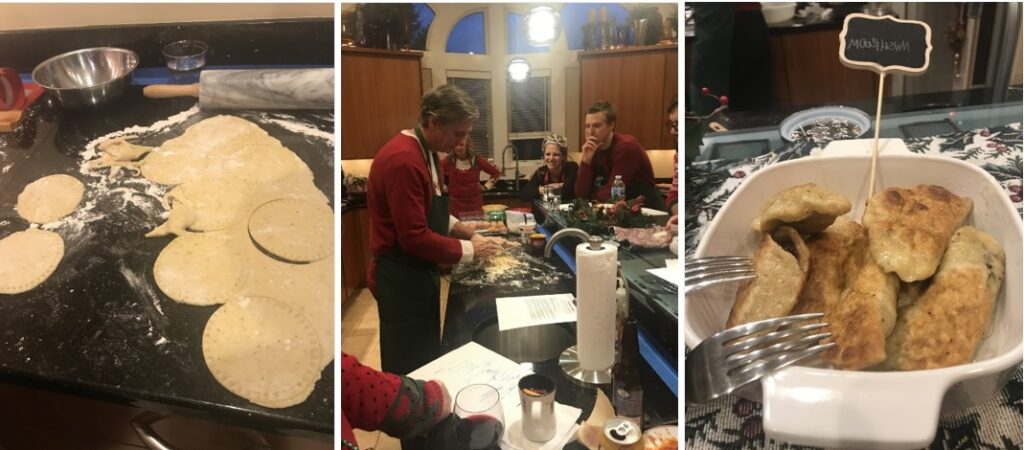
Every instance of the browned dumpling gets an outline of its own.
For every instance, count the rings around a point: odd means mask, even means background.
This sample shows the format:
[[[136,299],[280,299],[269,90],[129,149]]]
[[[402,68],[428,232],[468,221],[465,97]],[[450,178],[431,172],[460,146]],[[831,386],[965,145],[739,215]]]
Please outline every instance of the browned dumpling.
[[[747,282],[740,288],[726,325],[729,328],[746,323],[788,315],[795,305],[806,278],[809,254],[808,250],[799,233],[791,227],[782,226],[774,234],[764,233],[760,246],[754,256],[753,265],[757,277]]]
[[[899,370],[915,370],[947,367],[967,363],[971,361],[991,320],[994,303],[1004,277],[1005,263],[1004,251],[997,241],[987,234],[968,225],[959,229],[953,236],[931,283],[922,296],[909,306],[902,309],[894,330],[887,343],[888,358],[885,365],[889,368]]]
[[[869,199],[862,221],[868,232],[871,255],[886,272],[895,272],[902,281],[909,282],[923,280],[934,274],[951,236],[961,225],[972,208],[971,199],[957,196],[942,187],[930,185],[920,185],[912,189],[891,188],[881,191]]]
[[[781,225],[789,225],[801,233],[806,234],[817,233],[826,229],[834,222],[837,217],[847,213],[852,209],[849,201],[841,195],[812,183],[808,183],[787,189],[775,195],[764,204],[758,216],[753,223],[754,230],[760,232],[772,232]]]
[[[831,309],[839,300],[848,283],[852,283],[860,264],[855,262],[858,258],[850,256],[859,254],[866,244],[866,235],[861,225],[844,217],[839,217],[836,222],[822,233],[809,239],[806,244],[809,251],[809,264],[807,280],[799,296],[799,302],[791,314],[823,313]]]
[[[851,256],[850,266],[854,266],[855,275],[838,300],[826,312],[825,319],[829,324],[836,347],[825,354],[825,359],[829,360],[835,368],[847,370],[858,370],[872,367],[886,360],[886,338],[892,332],[897,316],[896,303],[900,282],[894,274],[884,272],[871,256],[867,245],[862,245],[856,254]]]

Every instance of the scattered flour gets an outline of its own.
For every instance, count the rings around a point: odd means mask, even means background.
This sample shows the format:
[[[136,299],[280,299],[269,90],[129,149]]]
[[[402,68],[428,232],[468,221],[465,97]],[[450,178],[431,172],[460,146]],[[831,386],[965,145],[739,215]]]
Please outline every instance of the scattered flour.
[[[138,126],[134,126],[106,134],[91,141],[86,145],[82,154],[83,160],[90,160],[99,156],[98,149],[99,144],[108,140],[120,137],[149,134],[164,131],[172,126],[182,123],[192,116],[200,112],[198,104],[191,108],[181,112],[168,118],[154,123],[148,127]],[[95,173],[88,170],[89,174]],[[95,171],[97,173],[106,171]]]
[[[336,141],[333,133],[321,130],[297,121],[296,117],[285,114],[274,114],[260,113],[258,118],[262,121],[274,124],[290,131],[322,139],[332,144]]]

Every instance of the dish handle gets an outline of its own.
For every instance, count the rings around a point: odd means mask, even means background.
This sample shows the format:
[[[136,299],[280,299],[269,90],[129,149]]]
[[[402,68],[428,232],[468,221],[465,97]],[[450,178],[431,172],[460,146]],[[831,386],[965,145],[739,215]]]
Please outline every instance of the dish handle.
[[[927,447],[933,441],[937,428],[941,404],[944,394],[954,382],[949,374],[929,371],[910,373],[882,373],[862,372],[863,377],[829,370],[794,368],[781,371],[763,379],[763,423],[766,437],[795,444],[824,447],[890,449],[907,449]]]

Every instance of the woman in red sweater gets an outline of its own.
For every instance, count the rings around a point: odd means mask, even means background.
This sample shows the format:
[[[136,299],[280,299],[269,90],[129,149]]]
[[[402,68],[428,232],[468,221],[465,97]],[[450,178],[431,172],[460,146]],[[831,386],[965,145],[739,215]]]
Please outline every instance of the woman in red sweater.
[[[452,400],[443,382],[417,380],[385,372],[381,372],[360,364],[356,358],[343,352],[341,369],[342,379],[342,449],[359,450],[352,428],[370,431],[379,430],[393,437],[406,438],[424,435],[451,413]]]
[[[496,180],[500,177],[500,171],[492,164],[474,152],[467,139],[465,144],[458,144],[454,150],[442,163],[442,170],[446,176],[448,192],[450,197],[450,213],[457,218],[472,215],[481,215],[483,207],[482,190],[480,183],[480,175],[481,171],[488,173],[491,178],[486,184],[485,189],[492,189]]]

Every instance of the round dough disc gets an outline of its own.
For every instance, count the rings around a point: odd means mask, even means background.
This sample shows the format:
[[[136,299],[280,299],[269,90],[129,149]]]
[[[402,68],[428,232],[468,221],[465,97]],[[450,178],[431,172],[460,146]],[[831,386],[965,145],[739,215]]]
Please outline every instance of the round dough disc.
[[[317,336],[306,319],[294,309],[281,302],[265,297],[242,297],[224,305],[211,316],[204,331],[202,345],[206,364],[218,382],[230,391],[252,402],[266,407],[281,408],[298,404],[306,399],[320,376],[321,349]]]
[[[244,265],[244,259],[229,234],[223,233],[197,233],[178,237],[165,247],[158,257],[154,266],[154,278],[159,288],[172,299],[181,303],[196,305],[210,305],[224,303],[236,296],[241,290],[247,278],[247,272]]]
[[[13,233],[0,241],[0,294],[17,294],[33,289],[47,279],[56,269],[64,254],[64,242],[60,235],[54,232],[36,229],[29,229],[24,231]]]
[[[315,201],[295,199],[279,199],[262,205],[253,212],[248,224],[251,237],[257,244],[270,253],[290,261],[309,262],[320,260],[330,255],[333,250],[333,212],[327,204]]]
[[[177,186],[174,190],[188,201],[196,217],[195,221],[189,226],[190,229],[200,231],[213,231],[226,229],[238,223],[250,211],[248,189],[246,184],[235,180],[203,178],[199,180],[191,181]]]
[[[84,192],[84,185],[77,179],[68,175],[59,174],[43,177],[27,185],[18,197],[17,210],[20,216],[33,223],[45,224],[58,220],[74,211],[82,199]]]

